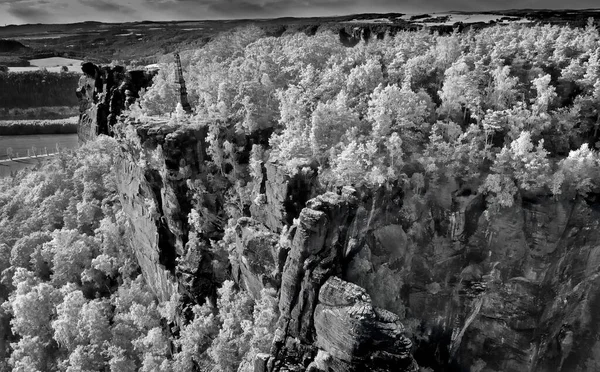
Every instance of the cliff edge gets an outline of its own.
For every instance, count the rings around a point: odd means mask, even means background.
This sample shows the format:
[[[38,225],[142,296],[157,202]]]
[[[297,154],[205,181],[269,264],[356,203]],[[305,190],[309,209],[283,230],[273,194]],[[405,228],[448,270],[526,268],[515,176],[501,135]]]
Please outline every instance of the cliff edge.
[[[260,165],[262,177],[235,181],[230,172],[210,165],[205,124],[192,122],[139,122],[123,117],[118,124],[108,116],[123,109],[125,100],[115,99],[106,111],[107,97],[83,100],[81,128],[112,128],[95,132],[113,134],[121,143],[117,180],[122,204],[129,218],[131,242],[147,282],[161,301],[179,293],[182,320],[189,305],[214,299],[216,289],[225,278],[232,278],[256,299],[263,287],[277,290],[279,318],[270,353],[257,355],[249,371],[419,371],[477,370],[482,371],[581,371],[599,368],[600,319],[595,310],[600,300],[600,206],[582,198],[562,202],[544,195],[519,200],[512,206],[490,214],[483,195],[451,185],[437,194],[444,204],[406,197],[400,188],[326,190],[319,182],[318,171],[308,165],[292,176],[282,165],[268,161]],[[262,140],[242,135],[238,138],[239,164],[248,166],[251,145]],[[102,74],[82,80],[84,91],[105,81]],[[229,262],[220,267],[216,242],[226,246]],[[226,194],[240,192],[239,206],[228,205]],[[405,209],[412,209],[417,219],[407,219]],[[93,138],[86,129],[82,129],[83,138]]]

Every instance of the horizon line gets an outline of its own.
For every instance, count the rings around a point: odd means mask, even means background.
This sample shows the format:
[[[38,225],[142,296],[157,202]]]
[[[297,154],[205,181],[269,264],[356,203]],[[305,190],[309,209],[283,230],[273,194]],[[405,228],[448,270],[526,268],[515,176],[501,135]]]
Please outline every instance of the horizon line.
[[[153,20],[149,19],[141,20],[136,20],[121,22],[107,22],[90,20],[77,22],[65,23],[60,22],[38,23],[6,24],[0,27],[1,28],[8,27],[31,26],[54,25],[61,25],[96,24],[106,24],[110,25],[134,23],[174,23],[197,22],[231,21],[233,22],[265,20],[298,19],[325,18],[335,18],[366,15],[418,15],[448,13],[481,14],[499,13],[513,11],[556,11],[560,12],[587,11],[595,11],[600,12],[600,7],[595,8],[563,8],[559,9],[547,8],[515,8],[491,10],[474,11],[454,10],[441,10],[433,12],[386,12],[382,13],[378,12],[369,12],[341,14],[322,16],[286,16],[266,18],[265,17],[247,18],[224,18],[202,19],[170,20]]]

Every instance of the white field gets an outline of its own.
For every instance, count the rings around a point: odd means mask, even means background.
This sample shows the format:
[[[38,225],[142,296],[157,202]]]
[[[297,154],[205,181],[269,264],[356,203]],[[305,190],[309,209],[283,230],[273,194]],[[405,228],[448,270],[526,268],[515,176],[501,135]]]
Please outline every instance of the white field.
[[[42,68],[46,68],[50,72],[60,72],[62,67],[62,66],[66,66],[70,72],[81,72],[80,66],[83,61],[81,60],[59,57],[50,57],[52,58],[35,59],[29,60],[31,66],[25,67],[9,67],[9,71],[14,72],[23,72],[40,70]]]
[[[52,58],[34,59],[29,61],[32,66],[42,67],[69,66],[80,66],[82,60],[74,59],[59,57],[50,57]]]
[[[366,20],[354,19],[343,23],[371,23],[376,24],[378,23],[383,24],[387,23],[391,23],[393,22],[386,18],[382,18],[380,19],[364,19]]]
[[[466,14],[444,13],[429,13],[431,18],[442,17],[449,17],[449,20],[445,22],[423,22],[424,19],[419,19],[412,22],[423,24],[429,26],[436,26],[443,25],[452,26],[457,22],[468,23],[472,23],[496,21],[497,22],[504,17],[512,19],[509,21],[503,21],[503,23],[527,23],[532,22],[526,19],[517,17],[506,16],[498,14]],[[410,20],[411,17],[419,14],[406,14],[398,18],[406,21]]]
[[[503,15],[493,14],[463,14],[441,13],[433,14],[432,13],[432,17],[441,17],[448,16],[449,20],[446,22],[423,22],[423,24],[430,25],[453,25],[458,22],[467,23],[475,23],[482,22],[487,23],[491,21],[497,21],[504,17]],[[513,20],[518,20],[515,16]]]

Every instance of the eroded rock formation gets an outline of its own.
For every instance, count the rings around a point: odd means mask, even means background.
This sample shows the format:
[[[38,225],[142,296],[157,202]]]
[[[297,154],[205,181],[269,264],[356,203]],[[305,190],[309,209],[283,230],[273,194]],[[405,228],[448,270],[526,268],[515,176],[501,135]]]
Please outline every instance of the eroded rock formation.
[[[386,310],[374,307],[370,298],[364,289],[356,285],[332,276],[327,281],[320,289],[318,301],[314,314],[314,321],[317,338],[316,343],[322,354],[329,355],[321,362],[317,361],[312,364],[316,369],[324,371],[418,371],[418,367],[412,358],[411,351],[412,341],[404,335],[404,328],[397,315]]]
[[[270,354],[259,354],[254,361],[254,371],[416,371],[419,365],[424,371],[592,371],[600,368],[600,318],[596,309],[600,303],[600,207],[591,200],[558,201],[542,196],[519,201],[511,208],[489,213],[482,195],[451,186],[435,193],[436,203],[428,202],[418,195],[404,195],[400,189],[358,190],[347,188],[328,193],[320,188],[316,174],[289,176],[278,163],[263,164],[263,174],[252,186],[251,204],[233,224],[230,276],[256,298],[263,287],[271,287],[278,291],[280,318]],[[222,240],[228,217],[224,195],[233,186],[224,174],[209,167],[205,141],[206,133],[202,126],[149,123],[118,124],[115,134],[122,144],[117,179],[123,205],[130,221],[132,244],[147,280],[159,299],[168,299],[175,291],[181,295],[183,304],[199,303],[213,294],[223,272],[214,270],[211,241]],[[202,233],[193,233],[189,216],[196,213]],[[101,115],[96,107],[105,101],[99,100],[85,111],[86,115]]]
[[[223,205],[223,198],[207,196],[204,200],[191,200],[193,186],[189,181],[194,180],[197,186],[201,184],[210,185],[206,180],[208,173],[203,162],[206,155],[204,146],[205,128],[180,128],[166,124],[150,125],[123,127],[115,133],[122,143],[117,174],[117,181],[122,203],[130,221],[132,244],[147,280],[159,299],[168,300],[176,291],[188,301],[200,302],[214,293],[216,284],[211,266],[210,240],[220,236],[221,226],[212,224],[212,229],[206,229],[204,237],[191,236],[188,216],[193,207],[201,210],[200,217],[206,220],[223,219],[224,211],[217,205]]]
[[[262,355],[264,368],[310,368],[315,372],[322,363],[336,371],[358,371],[376,367],[383,371],[389,363],[406,366],[397,371],[413,371],[415,363],[410,353],[410,340],[403,336],[403,328],[396,315],[373,306],[364,289],[342,280],[349,233],[359,233],[352,223],[358,201],[354,189],[346,188],[339,193],[326,193],[309,200],[304,208],[293,207],[301,202],[299,191],[310,184],[306,179],[283,176],[283,168],[275,164],[266,164],[265,177],[274,176],[275,180],[269,183],[269,189],[263,188],[262,209],[236,221],[230,276],[257,299],[262,288],[269,287],[278,290],[280,317],[271,355]],[[207,179],[216,176],[206,166],[202,128],[193,126],[177,127],[162,123],[117,127],[116,134],[122,144],[117,180],[124,208],[130,219],[132,244],[145,276],[159,299],[167,301],[176,291],[189,303],[198,303],[214,294],[218,273],[213,272],[210,240],[222,238],[225,217],[223,191],[210,189],[211,185],[228,183],[225,179],[215,183]],[[322,330],[333,304],[349,300],[338,298],[335,285],[347,288],[348,293],[363,293],[358,297],[365,314],[353,314],[351,305],[344,311],[347,324],[340,326],[336,338]],[[204,221],[214,221],[213,230],[206,228],[202,236],[191,237],[188,217],[193,207]],[[208,191],[204,200],[191,199],[192,188],[201,186]],[[371,339],[377,340],[381,347],[370,350]],[[358,330],[347,328],[354,323]],[[275,220],[274,213],[283,220]],[[257,358],[255,365],[262,365]]]
[[[151,85],[155,72],[149,72],[141,70],[127,71],[123,66],[98,66],[90,62],[82,64],[82,70],[84,74],[80,79],[76,93],[79,100],[80,114],[78,132],[80,144],[100,134],[113,135],[113,127],[122,111],[138,98],[140,90]]]

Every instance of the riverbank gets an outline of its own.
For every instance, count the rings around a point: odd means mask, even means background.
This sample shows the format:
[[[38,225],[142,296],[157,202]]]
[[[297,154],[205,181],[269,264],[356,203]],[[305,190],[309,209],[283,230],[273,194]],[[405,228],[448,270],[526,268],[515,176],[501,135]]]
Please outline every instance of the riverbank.
[[[6,159],[4,160],[0,160],[0,178],[8,177],[13,175],[20,170],[27,168],[32,168],[41,165],[43,161],[46,161],[54,156],[59,152],[55,149],[52,149],[56,152],[46,155],[45,154],[35,157],[31,157],[21,158],[10,160]]]
[[[41,135],[64,134],[76,134],[77,130],[78,116],[65,119],[47,120],[0,120],[0,136],[29,135]]]
[[[0,161],[5,160],[9,158],[8,154],[11,153],[13,158],[17,158],[38,155],[43,155],[56,152],[57,148],[62,149],[73,149],[78,147],[78,138],[77,134],[48,134],[44,135],[33,135],[11,136],[0,136]]]

